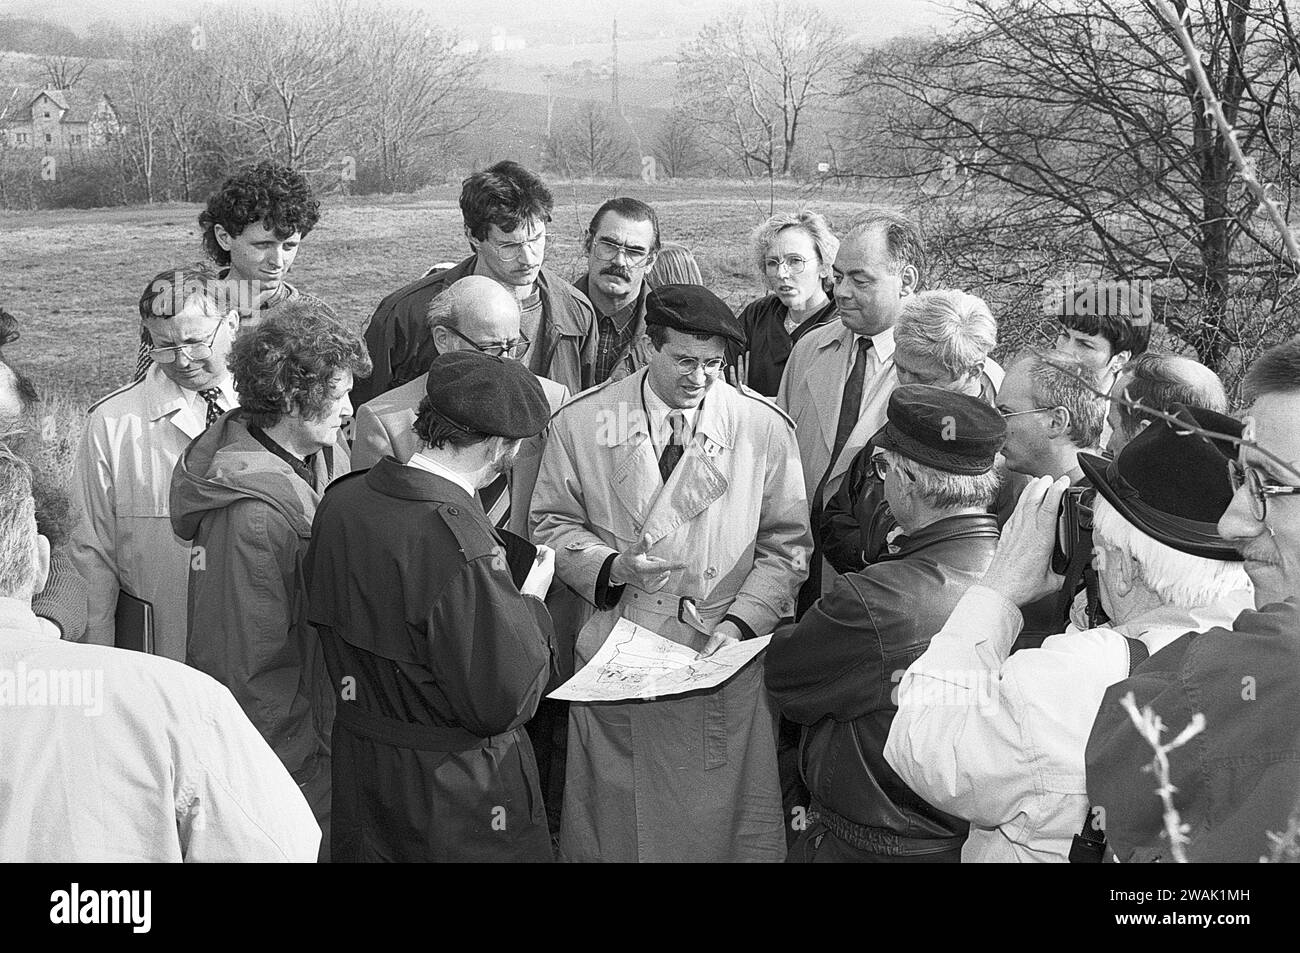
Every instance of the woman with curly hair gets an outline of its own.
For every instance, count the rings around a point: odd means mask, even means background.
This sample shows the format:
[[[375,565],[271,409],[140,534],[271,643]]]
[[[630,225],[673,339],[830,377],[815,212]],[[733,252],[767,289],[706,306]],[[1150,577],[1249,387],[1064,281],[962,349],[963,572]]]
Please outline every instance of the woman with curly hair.
[[[241,406],[225,414],[186,449],[173,475],[169,513],[177,536],[194,544],[190,573],[187,662],[224,683],[300,785],[323,830],[328,834],[330,759],[329,742],[334,706],[317,638],[300,613],[299,576],[320,495],[332,480],[349,472],[349,457],[340,429],[353,410],[348,395],[355,376],[365,376],[372,368],[361,339],[321,304],[294,301],[237,337],[229,361]],[[328,858],[328,836],[321,857]]]
[[[765,396],[776,397],[784,367],[796,342],[809,331],[835,319],[836,306],[829,294],[831,270],[839,244],[822,215],[805,210],[772,216],[752,233],[752,241],[756,264],[770,293],[746,306],[739,316],[748,342],[747,353],[743,355],[738,369],[739,380]]]
[[[241,327],[249,327],[264,319],[286,302],[308,297],[286,280],[302,241],[319,221],[319,204],[304,176],[289,168],[266,161],[244,168],[224,182],[210,198],[199,218],[204,250],[215,265],[212,273],[225,281],[230,305],[240,311]],[[153,345],[143,324],[135,380],[142,378],[150,362],[147,351]]]

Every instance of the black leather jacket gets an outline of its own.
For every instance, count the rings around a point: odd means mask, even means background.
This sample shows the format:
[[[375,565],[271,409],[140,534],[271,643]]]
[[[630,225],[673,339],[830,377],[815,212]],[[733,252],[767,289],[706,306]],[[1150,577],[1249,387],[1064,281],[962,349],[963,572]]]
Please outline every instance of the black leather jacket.
[[[947,517],[897,541],[902,548],[862,571],[847,574],[796,623],[781,628],[774,635],[766,657],[766,683],[785,717],[804,726],[800,754],[801,770],[815,803],[862,829],[863,838],[880,844],[879,853],[924,853],[957,847],[967,834],[967,823],[938,810],[911,792],[884,759],[883,750],[896,709],[896,689],[904,671],[923,653],[966,589],[980,579],[991,559],[999,538],[997,519],[990,514]]]

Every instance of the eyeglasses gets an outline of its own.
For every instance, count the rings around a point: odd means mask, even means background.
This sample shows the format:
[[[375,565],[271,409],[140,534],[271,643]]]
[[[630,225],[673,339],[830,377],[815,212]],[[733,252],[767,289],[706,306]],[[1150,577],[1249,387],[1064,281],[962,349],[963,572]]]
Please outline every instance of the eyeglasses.
[[[544,245],[546,237],[545,230],[533,237],[522,241],[499,243],[490,239],[484,240],[484,244],[490,244],[498,258],[503,262],[512,262],[518,259],[526,247],[531,252],[539,251]]]
[[[634,246],[624,245],[602,237],[593,243],[593,251],[597,258],[604,261],[612,261],[622,252],[628,265],[634,267],[643,264],[650,256],[652,250]]]
[[[675,362],[678,372],[683,376],[692,376],[697,369],[702,367],[706,375],[712,377],[721,372],[724,362],[724,358],[716,358],[703,361],[692,358],[682,358]]]
[[[483,345],[471,339],[454,328],[447,326],[447,330],[480,352],[488,355],[516,359],[523,355],[528,349],[530,345],[529,339],[521,333],[520,338],[513,341]]]
[[[773,257],[765,258],[763,262],[764,268],[767,273],[778,274],[783,264],[790,275],[798,275],[803,273],[808,262],[806,258],[796,255],[791,255],[784,258]]]
[[[206,342],[149,348],[148,356],[157,364],[170,364],[177,360],[180,352],[184,352],[188,360],[196,362],[203,361],[212,356],[215,339],[221,328],[225,323],[224,316],[214,329],[211,338]]]
[[[1037,408],[1021,411],[1007,411],[1000,407],[996,408],[998,413],[1005,419],[1025,414],[1030,414],[1053,411],[1059,409],[1067,409],[1059,406]]]
[[[1300,494],[1300,487],[1265,482],[1260,472],[1255,468],[1242,465],[1238,460],[1230,460],[1227,465],[1229,478],[1234,493],[1240,489],[1243,485],[1247,487],[1252,516],[1259,521],[1264,520],[1267,514],[1267,503],[1268,497]]]

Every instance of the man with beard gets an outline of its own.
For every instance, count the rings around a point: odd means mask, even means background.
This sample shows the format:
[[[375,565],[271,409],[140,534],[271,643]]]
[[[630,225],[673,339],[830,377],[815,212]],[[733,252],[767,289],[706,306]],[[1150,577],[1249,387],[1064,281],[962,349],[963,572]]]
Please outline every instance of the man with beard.
[[[335,861],[522,861],[551,859],[550,841],[532,746],[522,726],[532,717],[550,675],[552,624],[542,601],[553,578],[554,554],[543,546],[518,587],[500,537],[474,496],[509,468],[522,440],[540,432],[549,420],[549,405],[538,379],[520,363],[470,349],[443,354],[432,362],[415,426],[422,448],[404,465],[391,456],[330,486],[318,508],[305,567],[309,619],[319,631],[331,680],[339,694],[333,736],[332,856]]]

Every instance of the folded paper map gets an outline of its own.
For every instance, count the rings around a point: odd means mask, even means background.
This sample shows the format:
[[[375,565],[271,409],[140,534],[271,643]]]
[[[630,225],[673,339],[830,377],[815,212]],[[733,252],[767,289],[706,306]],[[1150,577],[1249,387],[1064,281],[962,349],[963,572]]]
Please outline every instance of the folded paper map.
[[[619,619],[601,648],[588,664],[549,696],[554,699],[585,702],[653,699],[722,685],[768,646],[771,636],[728,644],[707,658],[701,658],[689,647],[678,644],[626,619]]]

